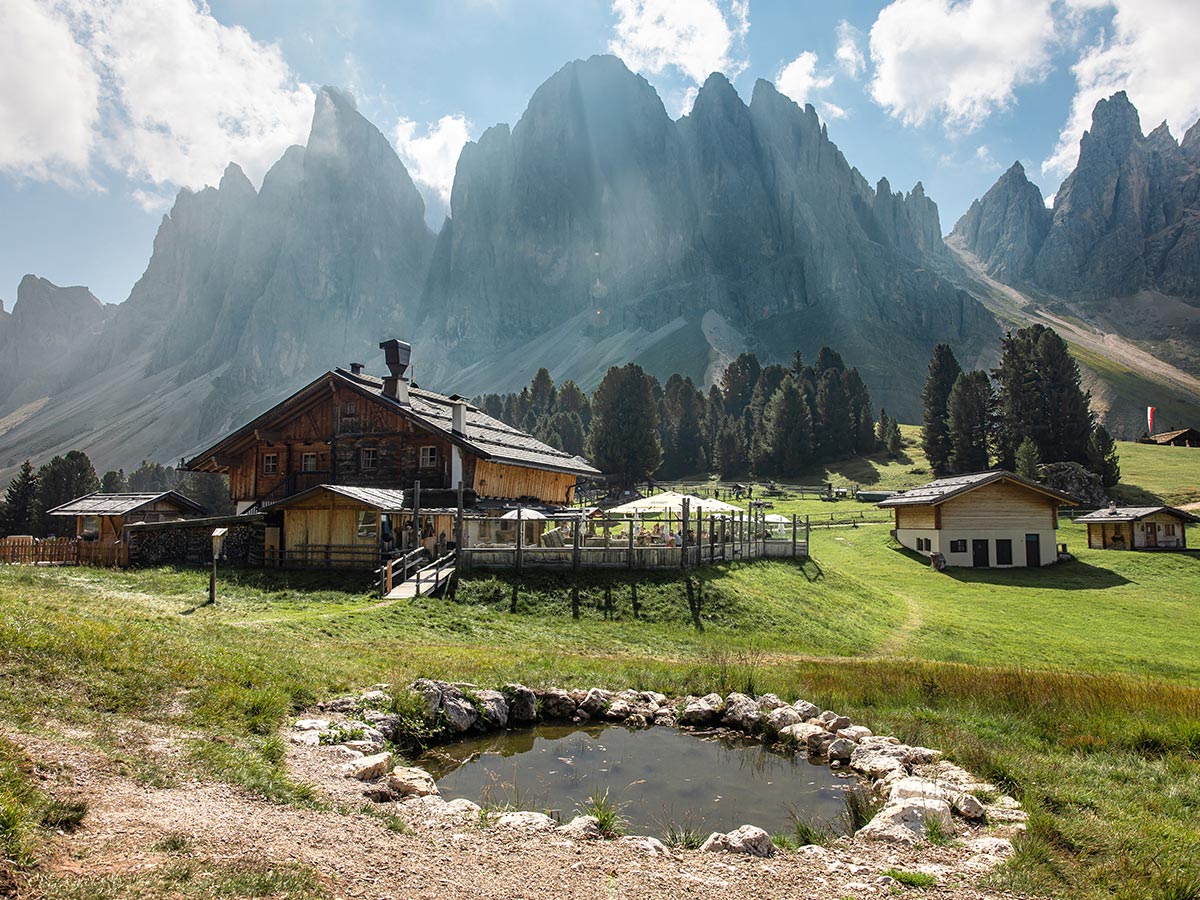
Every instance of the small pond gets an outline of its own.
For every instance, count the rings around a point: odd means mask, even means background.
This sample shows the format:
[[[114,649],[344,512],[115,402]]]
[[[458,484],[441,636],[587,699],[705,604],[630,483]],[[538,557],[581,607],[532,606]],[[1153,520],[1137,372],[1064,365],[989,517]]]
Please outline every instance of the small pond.
[[[589,725],[551,725],[472,738],[430,749],[415,762],[433,775],[445,800],[465,798],[478,803],[544,810],[569,820],[594,791],[608,789],[610,799],[622,804],[630,832],[663,836],[672,824],[707,833],[753,824],[772,832],[792,830],[793,814],[805,820],[838,827],[847,791],[861,784],[854,776],[833,771],[826,765],[809,762],[806,754],[786,755],[767,749],[759,740],[723,734],[702,734],[662,727],[634,731],[621,726]]]

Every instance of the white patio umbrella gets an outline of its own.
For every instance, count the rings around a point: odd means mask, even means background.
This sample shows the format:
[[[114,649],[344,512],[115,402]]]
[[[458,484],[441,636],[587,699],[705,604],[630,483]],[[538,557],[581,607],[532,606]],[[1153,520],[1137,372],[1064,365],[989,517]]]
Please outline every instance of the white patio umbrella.
[[[769,514],[765,516],[765,521],[769,524],[791,524],[791,518],[781,514]]]
[[[741,511],[738,507],[713,499],[707,499],[672,491],[667,491],[662,493],[632,501],[610,509],[609,513],[624,514],[648,514],[666,512],[673,513],[678,516],[682,512],[683,501],[687,499],[691,512],[699,509],[712,513],[735,513]]]
[[[519,507],[503,514],[500,518],[504,520],[523,520],[527,521],[540,520],[544,520],[548,518],[545,514],[536,509]]]

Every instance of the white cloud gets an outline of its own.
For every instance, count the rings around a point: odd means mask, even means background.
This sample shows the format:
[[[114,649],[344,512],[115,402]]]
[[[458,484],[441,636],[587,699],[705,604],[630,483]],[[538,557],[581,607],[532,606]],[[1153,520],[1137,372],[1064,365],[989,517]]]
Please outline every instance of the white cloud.
[[[237,161],[256,182],[291,143],[303,142],[311,120],[315,92],[292,73],[278,46],[257,41],[243,28],[223,25],[213,17],[207,5],[189,0],[60,0],[51,8],[25,0],[6,0],[0,7],[0,74],[5,112],[0,148],[10,139],[23,142],[26,169],[45,178],[55,161],[38,142],[55,145],[58,159],[89,178],[100,162],[149,184],[198,188],[218,181],[227,162]],[[149,204],[163,192],[139,190],[138,203]],[[52,98],[39,100],[39,91],[53,92]]]
[[[656,74],[672,68],[694,83],[701,84],[712,72],[721,72],[733,79],[747,67],[747,61],[740,56],[749,26],[749,0],[731,0],[723,5],[716,0],[613,0],[612,9],[618,20],[615,26],[616,35],[609,43],[609,51],[622,58],[631,69]]]
[[[833,103],[826,101],[821,101],[819,105],[826,120],[834,120],[846,118],[849,114],[845,109]]]
[[[985,170],[997,170],[1002,168],[1001,164],[995,159],[989,147],[985,144],[979,146],[974,153],[976,163]]]
[[[863,34],[846,20],[842,20],[837,23],[836,32],[838,44],[835,54],[835,59],[850,78],[857,78],[865,70],[866,61],[859,45]]]
[[[51,8],[31,0],[4,0],[0,7],[0,169],[42,180],[78,180],[85,174],[95,138],[94,127],[99,115],[100,80],[86,51],[75,42],[67,20]]]
[[[802,106],[807,102],[811,102],[810,96],[813,92],[827,88],[833,83],[833,76],[817,74],[818,57],[813,51],[804,51],[796,58],[782,67],[776,75],[775,84],[780,91]]]
[[[920,125],[932,119],[941,119],[948,130],[968,132],[980,126],[992,112],[1013,104],[1015,87],[1040,80],[1048,72],[1050,53],[1056,34],[1050,0],[895,0],[881,11],[870,32],[870,54],[876,70],[870,84],[870,95],[885,111],[909,125]]]
[[[1195,37],[1200,31],[1200,4],[1175,0],[1086,0],[1071,0],[1076,9],[1105,7],[1113,10],[1111,36],[1102,33],[1097,43],[1086,49],[1072,68],[1077,86],[1071,109],[1054,152],[1042,165],[1043,173],[1061,176],[1072,170],[1078,158],[1078,145],[1083,132],[1090,127],[1092,111],[1097,101],[1123,89],[1138,110],[1145,131],[1166,120],[1177,139],[1200,115],[1200,54],[1196,53]]]
[[[397,123],[394,132],[394,141],[398,152],[414,181],[429,188],[441,204],[448,207],[457,163],[462,148],[470,139],[471,124],[463,115],[446,115],[434,123],[427,123],[418,137],[419,124],[402,116]]]

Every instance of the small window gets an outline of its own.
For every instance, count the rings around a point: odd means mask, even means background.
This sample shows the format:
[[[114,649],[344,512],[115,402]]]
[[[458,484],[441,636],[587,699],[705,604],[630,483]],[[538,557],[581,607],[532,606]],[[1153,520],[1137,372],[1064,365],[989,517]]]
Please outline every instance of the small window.
[[[931,540],[927,538],[917,538],[917,550],[922,552],[931,551]]]
[[[378,518],[377,513],[370,511],[359,511],[358,516],[357,539],[364,541],[372,541],[377,539]]]
[[[100,520],[98,516],[84,516],[82,519],[82,524],[80,536],[84,541],[93,541],[98,539],[100,528]]]
[[[952,540],[950,543],[950,552],[955,553],[965,553],[967,550],[967,543],[965,539],[961,539],[959,540]]]
[[[438,448],[435,446],[424,446],[420,448],[420,468],[424,469],[435,468],[438,463]]]
[[[343,414],[345,417],[352,418],[357,417],[358,413],[358,406],[356,401],[352,400],[346,402],[344,406]]]
[[[360,471],[374,471],[377,467],[377,448],[360,448]]]
[[[301,471],[308,473],[317,472],[317,453],[303,453],[301,461]]]
[[[1175,536],[1176,530],[1176,526],[1173,524],[1167,524],[1164,526],[1165,536]]]
[[[279,459],[278,454],[274,453],[264,454],[262,465],[264,475],[274,475],[278,474],[279,468]]]
[[[996,563],[998,566],[1013,565],[1013,558],[1012,541],[1009,539],[996,539]]]

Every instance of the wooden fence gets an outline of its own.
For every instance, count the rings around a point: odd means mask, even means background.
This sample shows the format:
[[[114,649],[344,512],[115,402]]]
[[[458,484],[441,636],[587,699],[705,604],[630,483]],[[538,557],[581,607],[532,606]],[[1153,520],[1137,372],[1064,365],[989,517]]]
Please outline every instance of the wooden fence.
[[[0,564],[48,565],[53,564],[76,564],[78,560],[78,547],[80,542],[71,538],[59,538],[37,539],[27,536],[11,536],[0,539]]]

